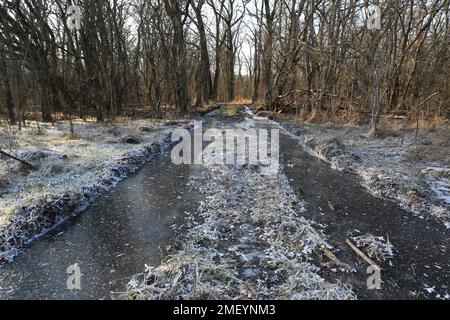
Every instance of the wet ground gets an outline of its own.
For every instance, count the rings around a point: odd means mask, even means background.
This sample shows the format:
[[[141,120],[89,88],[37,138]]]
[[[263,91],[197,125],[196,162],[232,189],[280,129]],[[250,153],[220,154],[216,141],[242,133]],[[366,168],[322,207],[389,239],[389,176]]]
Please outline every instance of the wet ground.
[[[0,266],[0,299],[109,299],[118,292],[124,292],[127,284],[133,276],[144,271],[144,264],[153,265],[159,264],[165,249],[174,235],[173,225],[182,223],[186,212],[192,212],[197,206],[197,194],[187,191],[186,182],[193,169],[189,166],[173,166],[169,154],[153,161],[127,180],[122,182],[112,191],[99,198],[95,205],[82,214],[72,219],[29,246],[11,264]],[[81,271],[81,290],[68,290],[67,283],[69,276],[67,268],[77,263]]]
[[[356,175],[332,169],[328,163],[303,150],[298,140],[281,130],[280,142],[281,160],[284,171],[299,198],[306,202],[306,209],[305,217],[324,226],[324,233],[329,243],[334,247],[333,251],[342,262],[346,263],[357,271],[353,273],[333,273],[331,269],[323,268],[323,276],[332,282],[337,279],[351,284],[359,299],[450,299],[450,258],[448,250],[450,243],[449,232],[443,224],[433,218],[424,220],[406,211],[391,201],[373,196],[361,184],[360,178]],[[358,236],[367,234],[385,237],[394,245],[395,251],[394,258],[384,262],[377,262],[382,269],[381,276],[382,290],[367,290],[368,266],[345,242],[353,235]],[[264,120],[256,120],[253,126],[257,128],[274,128],[275,123]],[[322,261],[315,261],[319,264],[331,262],[325,256]]]
[[[32,244],[11,264],[0,267],[0,299],[109,299],[113,293],[124,291],[126,285],[133,275],[142,272],[145,264],[158,265],[165,249],[175,234],[172,227],[175,223],[182,224],[185,212],[195,212],[199,197],[185,186],[189,176],[195,173],[195,166],[174,166],[168,156],[152,162],[136,174],[122,183],[111,192],[100,198],[93,207]],[[297,140],[287,135],[281,135],[282,164],[287,176],[299,197],[307,202],[306,217],[324,225],[324,232],[330,244],[334,246],[333,252],[344,262],[356,269],[356,273],[349,274],[335,273],[324,267],[323,274],[330,281],[340,280],[351,284],[360,299],[415,299],[443,297],[448,292],[450,263],[448,254],[449,238],[446,228],[433,220],[425,221],[403,210],[393,203],[373,196],[362,187],[357,176],[331,169],[328,164],[302,150]],[[392,264],[381,263],[383,285],[380,291],[367,291],[367,264],[348,247],[345,241],[356,230],[364,234],[388,237],[396,249]],[[81,291],[71,291],[67,289],[67,267],[79,263],[82,272]],[[207,117],[206,127],[225,123],[223,118],[219,123],[214,117]],[[255,127],[267,127],[269,122],[257,121]],[[244,120],[238,117],[228,119],[229,123]]]
[[[450,244],[449,233],[442,224],[432,219],[425,221],[402,209],[391,201],[378,198],[370,194],[360,185],[359,176],[334,170],[328,164],[316,157],[302,150],[297,140],[287,135],[281,135],[282,161],[286,175],[300,198],[306,201],[307,205],[306,217],[326,226],[325,233],[330,244],[335,247],[334,253],[344,262],[356,269],[357,273],[349,275],[342,274],[337,276],[343,281],[351,283],[360,299],[418,299],[443,297],[449,293],[450,277],[450,258],[448,250]],[[381,263],[382,290],[367,291],[367,270],[368,264],[356,255],[345,242],[351,233],[355,234],[355,230],[365,234],[387,237],[394,246],[396,250],[391,266],[387,263]],[[325,275],[335,279],[336,274],[329,272]]]

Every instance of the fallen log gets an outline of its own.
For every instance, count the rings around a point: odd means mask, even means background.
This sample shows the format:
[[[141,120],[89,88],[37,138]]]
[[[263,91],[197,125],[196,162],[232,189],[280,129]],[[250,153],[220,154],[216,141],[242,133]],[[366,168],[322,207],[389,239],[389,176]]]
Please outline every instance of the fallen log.
[[[29,168],[33,170],[37,170],[38,168],[34,165],[22,159],[15,157],[15,156],[8,153],[0,149],[0,155],[2,155],[17,161],[22,163],[29,167]]]

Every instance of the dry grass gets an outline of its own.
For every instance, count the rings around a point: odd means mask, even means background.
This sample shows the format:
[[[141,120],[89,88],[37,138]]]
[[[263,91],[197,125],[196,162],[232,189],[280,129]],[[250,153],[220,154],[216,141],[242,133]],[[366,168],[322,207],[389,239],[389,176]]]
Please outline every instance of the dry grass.
[[[232,104],[239,105],[250,105],[252,104],[252,100],[251,99],[247,99],[240,97],[242,98],[236,98],[232,103]]]

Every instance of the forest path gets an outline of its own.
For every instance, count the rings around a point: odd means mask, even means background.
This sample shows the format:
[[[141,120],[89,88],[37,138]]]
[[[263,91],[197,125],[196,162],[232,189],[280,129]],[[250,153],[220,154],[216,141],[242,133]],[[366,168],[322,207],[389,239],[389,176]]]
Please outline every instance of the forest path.
[[[79,215],[73,218],[30,245],[11,263],[0,267],[0,299],[110,299],[112,294],[124,292],[127,284],[134,275],[142,272],[145,264],[158,265],[166,247],[175,234],[172,226],[183,224],[185,212],[193,212],[197,207],[198,200],[196,194],[188,189],[186,184],[190,175],[195,174],[196,168],[191,166],[179,166],[173,165],[169,154],[153,160],[135,174],[120,183],[111,191],[99,197],[95,204]],[[66,268],[77,263],[82,273],[81,282],[81,290],[68,290],[67,283],[69,276]]]
[[[329,278],[339,278],[351,284],[360,299],[410,299],[443,298],[448,295],[450,282],[449,233],[443,225],[433,219],[424,220],[404,210],[391,201],[372,196],[362,185],[358,176],[332,169],[329,164],[303,150],[296,139],[288,135],[281,135],[282,163],[285,173],[299,198],[304,200],[307,205],[306,218],[325,225],[324,233],[329,243],[334,246],[333,252],[345,263],[356,269],[356,274],[336,274],[329,272]],[[367,290],[368,264],[355,254],[345,242],[352,234],[356,236],[368,234],[388,238],[394,247],[394,256],[391,260],[392,267],[388,261],[379,263],[381,269],[382,290]]]
[[[323,232],[328,242],[334,247],[333,251],[342,262],[346,263],[357,271],[353,273],[334,273],[330,268],[322,267],[323,276],[331,282],[338,280],[351,284],[359,299],[449,299],[450,271],[449,245],[450,239],[448,230],[439,222],[434,219],[424,220],[406,211],[392,201],[376,197],[368,192],[357,175],[333,169],[329,164],[304,150],[298,140],[277,123],[263,118],[254,117],[249,123],[251,128],[280,128],[280,145],[281,167],[299,199],[306,202],[305,218],[324,226]],[[369,265],[364,261],[347,245],[346,240],[354,236],[363,236],[370,235],[387,238],[394,247],[394,257],[384,262],[376,261],[381,268],[382,290],[368,290],[367,285]],[[322,261],[315,261],[319,264],[331,262],[324,256]]]
[[[176,233],[171,227],[175,224],[182,225],[185,212],[195,212],[199,199],[197,194],[186,187],[189,176],[197,174],[200,168],[193,166],[175,166],[168,155],[151,162],[136,174],[121,183],[112,191],[99,198],[95,205],[29,246],[11,264],[0,267],[0,299],[12,298],[31,299],[110,299],[112,292],[123,292],[132,276],[142,272],[145,264],[156,265],[160,262],[164,249]],[[434,298],[447,294],[449,281],[448,232],[442,225],[431,220],[424,221],[403,210],[393,203],[371,195],[360,184],[359,178],[355,175],[334,170],[326,163],[304,151],[297,140],[288,134],[282,134],[280,138],[282,167],[298,197],[306,202],[305,217],[324,225],[324,233],[338,258],[356,269],[356,274],[334,273],[325,267],[321,268],[323,276],[332,282],[339,279],[352,285],[359,298],[366,299],[392,298],[403,299]],[[381,263],[383,284],[381,291],[368,291],[366,285],[368,265],[363,261],[346,245],[345,241],[355,230],[389,238],[396,250],[392,265]],[[82,273],[81,290],[71,291],[67,289],[67,268],[75,263],[79,264]],[[241,122],[245,117],[230,117],[221,115],[205,117],[205,127]],[[257,118],[251,126],[262,128],[272,127],[275,123]],[[329,262],[324,258],[316,264]]]

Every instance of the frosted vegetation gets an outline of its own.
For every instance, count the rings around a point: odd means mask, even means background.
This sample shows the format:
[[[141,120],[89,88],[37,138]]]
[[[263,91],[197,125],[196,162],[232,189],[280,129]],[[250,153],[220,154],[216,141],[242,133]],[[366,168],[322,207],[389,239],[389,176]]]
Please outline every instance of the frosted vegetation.
[[[75,136],[72,140],[69,135],[69,122],[59,122],[54,125],[48,124],[33,125],[24,128],[20,131],[11,131],[3,127],[0,132],[0,145],[3,150],[11,153],[36,165],[39,169],[31,170],[19,162],[5,157],[0,158],[0,226],[6,223],[18,208],[30,205],[36,200],[63,193],[80,190],[84,186],[90,185],[98,181],[104,170],[119,160],[126,153],[141,149],[143,145],[149,144],[155,141],[157,137],[164,133],[168,133],[171,129],[162,122],[142,121],[131,123],[124,122],[119,124],[101,125],[93,123],[78,122],[74,124]]]
[[[304,203],[296,196],[282,170],[275,175],[263,176],[259,165],[226,166],[217,164],[212,161],[205,161],[205,165],[199,174],[191,178],[189,185],[200,193],[203,199],[196,214],[188,216],[187,221],[170,253],[159,266],[148,266],[144,274],[138,276],[129,283],[129,290],[123,297],[130,299],[175,299],[179,300],[220,299],[355,299],[356,297],[350,287],[337,281],[326,281],[320,274],[320,268],[313,263],[313,259],[318,256],[323,248],[331,248],[318,226],[303,217]],[[210,155],[206,154],[205,158],[210,160]]]
[[[405,208],[417,214],[423,218],[433,216],[448,224],[450,220],[450,185],[449,181],[450,163],[450,129],[447,123],[437,127],[432,127],[420,133],[416,142],[413,131],[406,132],[402,143],[402,131],[392,126],[384,129],[384,135],[375,138],[369,137],[365,126],[338,126],[330,124],[317,125],[304,123],[300,125],[293,121],[289,121],[285,125],[289,132],[299,138],[301,142],[309,151],[327,161],[336,169],[356,173],[362,178],[362,182],[370,192],[377,196],[393,199]]]

